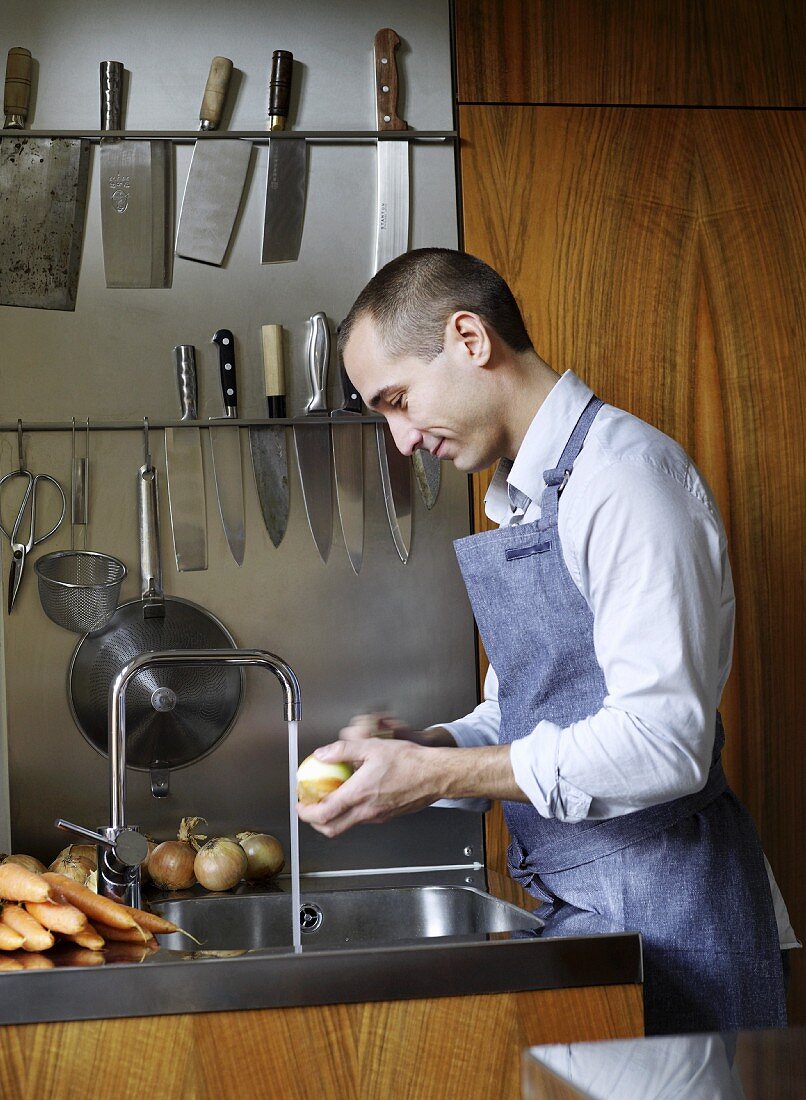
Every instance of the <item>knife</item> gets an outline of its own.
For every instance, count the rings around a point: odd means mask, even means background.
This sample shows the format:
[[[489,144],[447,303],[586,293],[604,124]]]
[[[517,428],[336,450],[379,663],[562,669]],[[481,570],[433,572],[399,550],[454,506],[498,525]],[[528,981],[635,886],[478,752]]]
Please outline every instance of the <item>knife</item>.
[[[171,524],[177,569],[181,572],[207,569],[206,507],[200,434],[199,427],[182,427],[165,429],[167,479]],[[188,422],[197,421],[197,384],[194,346],[178,345],[174,350],[182,420]]]
[[[84,228],[89,166],[89,142],[84,139],[60,139],[14,135],[13,131],[26,129],[30,94],[32,61],[30,50],[15,46],[8,53],[4,94],[5,129],[12,133],[0,142],[0,302],[4,305],[73,311],[75,307]]]
[[[314,422],[306,424],[295,423],[293,431],[298,465],[305,507],[311,533],[323,562],[327,562],[332,536],[331,449],[329,419],[323,422],[328,416],[326,400],[326,381],[330,352],[330,335],[325,314],[319,311],[309,318],[309,333],[306,358],[311,397],[305,409],[305,416]]]
[[[132,141],[117,137],[101,139],[100,151],[101,197],[101,218],[105,275],[107,288],[169,287],[169,221],[168,185],[170,158],[168,142],[162,141]],[[120,61],[101,62],[101,130],[121,130],[124,65]]]
[[[409,225],[409,141],[379,139],[377,143],[377,173],[378,185],[375,256],[375,271],[408,249]],[[374,46],[377,125],[379,132],[408,130],[408,124],[398,116],[399,75],[395,56],[400,44],[399,36],[389,27],[376,33]],[[411,456],[418,487],[428,510],[434,507],[440,487],[440,462],[427,451],[419,449]]]
[[[252,427],[249,430],[250,451],[255,482],[265,525],[275,547],[279,546],[287,527],[289,511],[289,481],[285,426]],[[269,418],[286,418],[286,406],[282,326],[271,324],[263,326],[261,331],[264,374],[264,384]]]
[[[238,426],[216,427],[210,426],[210,437],[217,497],[223,527],[231,553],[239,567],[243,564],[245,545],[244,509],[240,441],[240,432]],[[216,331],[211,340],[219,348],[219,373],[225,412],[224,418],[213,418],[209,419],[237,419],[237,387],[234,340],[233,333],[225,328]]]
[[[343,402],[341,408],[331,412],[331,419],[336,425],[332,432],[332,448],[338,507],[343,537],[352,569],[357,576],[362,565],[364,530],[364,502],[363,439],[361,419],[362,405],[361,398],[346,373],[340,356],[338,356]]]
[[[302,234],[305,204],[307,156],[305,139],[294,137],[269,139],[269,151],[261,263],[296,261],[299,255]],[[275,133],[284,130],[289,110],[293,65],[293,53],[283,50],[273,52],[269,93],[268,130]]]
[[[204,140],[196,141],[184,193],[179,220],[175,250],[176,254],[185,258],[218,266],[222,266],[242,197],[252,150],[252,142],[243,140]],[[218,56],[213,58],[199,114],[201,132],[218,130],[234,64],[227,58]]]

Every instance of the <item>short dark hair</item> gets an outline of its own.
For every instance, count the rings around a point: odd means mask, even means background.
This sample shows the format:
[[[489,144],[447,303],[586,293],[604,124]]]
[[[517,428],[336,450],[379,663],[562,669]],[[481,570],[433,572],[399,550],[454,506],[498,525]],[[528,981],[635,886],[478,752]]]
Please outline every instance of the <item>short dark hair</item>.
[[[514,352],[534,350],[518,305],[506,281],[485,262],[465,252],[444,248],[431,247],[412,250],[392,260],[379,270],[361,292],[339,328],[338,347],[342,354],[356,320],[367,315],[376,326],[387,352],[394,357],[409,355],[428,361],[433,360],[443,349],[445,326],[453,313],[463,309],[478,314]]]

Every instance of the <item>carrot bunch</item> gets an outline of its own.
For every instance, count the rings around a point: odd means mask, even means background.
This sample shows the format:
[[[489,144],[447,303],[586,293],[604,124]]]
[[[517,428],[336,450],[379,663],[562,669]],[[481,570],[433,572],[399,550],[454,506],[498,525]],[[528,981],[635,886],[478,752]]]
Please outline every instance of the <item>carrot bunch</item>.
[[[176,925],[155,914],[124,905],[102,896],[66,876],[53,872],[36,873],[18,864],[7,862],[0,865],[0,938],[0,952],[17,952],[14,957],[0,955],[0,970],[44,968],[54,964],[41,953],[48,951],[57,941],[66,942],[75,948],[78,962],[93,963],[84,956],[99,952],[110,944],[116,947],[116,958],[127,945],[150,950],[156,946],[155,936],[179,931]]]

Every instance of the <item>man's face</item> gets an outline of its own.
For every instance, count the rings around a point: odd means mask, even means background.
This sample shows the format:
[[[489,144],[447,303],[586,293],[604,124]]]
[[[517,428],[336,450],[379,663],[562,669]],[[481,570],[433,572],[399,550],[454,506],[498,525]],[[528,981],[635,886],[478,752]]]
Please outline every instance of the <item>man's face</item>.
[[[415,357],[391,358],[384,348],[371,319],[365,316],[356,322],[344,350],[344,368],[369,408],[386,418],[398,449],[407,456],[419,448],[426,449],[440,459],[453,461],[459,469],[468,472],[484,469],[501,456],[500,443],[495,427],[494,407],[489,400],[489,371],[482,369],[467,342],[451,332],[450,321],[443,351],[430,363]]]

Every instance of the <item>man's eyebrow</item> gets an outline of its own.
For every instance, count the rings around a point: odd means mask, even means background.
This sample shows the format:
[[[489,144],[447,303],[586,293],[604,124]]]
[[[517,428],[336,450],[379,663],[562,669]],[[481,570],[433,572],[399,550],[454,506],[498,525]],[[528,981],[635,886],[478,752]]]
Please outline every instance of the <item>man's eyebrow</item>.
[[[397,387],[393,385],[388,385],[377,391],[367,402],[367,405],[372,408],[377,408],[380,403],[385,399],[390,392],[394,391]]]

